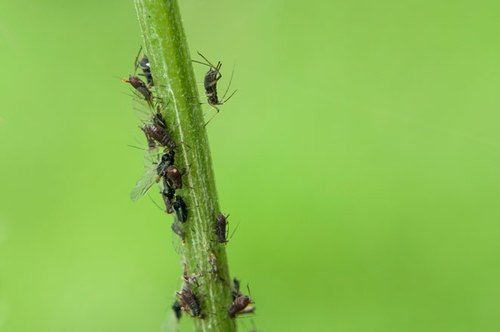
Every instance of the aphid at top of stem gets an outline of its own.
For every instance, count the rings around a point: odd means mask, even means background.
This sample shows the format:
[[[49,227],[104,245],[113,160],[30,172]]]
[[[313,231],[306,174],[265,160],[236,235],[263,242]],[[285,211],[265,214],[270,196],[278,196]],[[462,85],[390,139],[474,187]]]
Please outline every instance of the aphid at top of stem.
[[[222,243],[226,243],[228,242],[227,237],[227,232],[226,227],[228,223],[227,224],[227,219],[230,215],[225,216],[221,213],[220,212],[216,218],[216,221],[215,230],[217,237],[217,242]]]
[[[135,58],[134,69],[134,73],[133,75],[129,75],[129,79],[124,79],[122,80],[123,82],[131,84],[133,88],[137,90],[144,98],[153,109],[153,95],[149,88],[148,87],[136,74],[138,66],[137,55]],[[142,46],[139,50],[139,54],[142,48]]]
[[[210,67],[209,71],[205,75],[204,81],[205,95],[207,99],[208,104],[214,108],[217,112],[203,125],[205,126],[219,113],[219,109],[216,105],[222,105],[230,99],[234,94],[236,90],[226,99],[224,100],[225,96],[229,90],[232,79],[232,75],[227,89],[224,94],[222,99],[218,99],[217,88],[217,82],[221,79],[222,75],[220,72],[221,65],[223,64],[219,61],[215,67],[205,56],[203,56],[199,51],[198,53],[206,62],[206,63],[193,60],[191,61],[205,65]]]
[[[191,316],[194,317],[200,316],[201,312],[201,310],[198,299],[191,289],[187,288],[182,288],[181,292],[177,292],[176,295],[179,299],[180,300],[182,309],[187,312],[191,312]]]
[[[178,301],[180,300],[176,300],[173,304],[172,306],[172,310],[173,310],[178,321],[182,316],[182,307],[180,302]]]
[[[145,55],[143,55],[139,62],[139,67],[142,69],[143,73],[142,75],[146,77],[147,83],[148,86],[151,87],[154,85],[153,78],[151,71],[149,60],[147,56]]]
[[[187,207],[184,201],[181,196],[177,195],[176,196],[176,200],[173,205],[174,210],[175,210],[177,218],[180,222],[185,223],[187,220],[188,216],[188,212]]]

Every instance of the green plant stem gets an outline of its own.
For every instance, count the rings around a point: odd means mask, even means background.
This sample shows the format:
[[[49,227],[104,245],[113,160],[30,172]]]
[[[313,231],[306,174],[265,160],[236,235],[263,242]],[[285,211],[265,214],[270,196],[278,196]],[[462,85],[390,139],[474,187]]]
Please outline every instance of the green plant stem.
[[[219,210],[213,170],[206,131],[204,125],[202,110],[197,97],[198,93],[191,59],[182,24],[177,0],[134,0],[146,50],[155,82],[157,96],[165,103],[169,103],[166,119],[172,125],[174,138],[179,143],[176,152],[176,164],[180,167],[186,167],[188,173],[184,175],[184,186],[179,193],[184,199],[188,207],[188,219],[185,225],[185,238],[184,253],[187,273],[201,275],[198,280],[200,286],[195,289],[201,304],[203,319],[195,318],[196,331],[236,331],[235,322],[227,316],[227,310],[232,302],[229,273],[224,245],[215,242],[215,218]],[[217,273],[207,273],[213,269],[210,262],[212,252],[216,256]]]

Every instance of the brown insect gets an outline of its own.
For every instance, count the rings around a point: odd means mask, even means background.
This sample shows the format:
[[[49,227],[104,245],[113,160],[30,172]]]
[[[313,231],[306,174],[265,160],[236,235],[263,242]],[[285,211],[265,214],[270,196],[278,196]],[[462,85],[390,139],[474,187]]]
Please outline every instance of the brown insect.
[[[129,79],[123,79],[122,81],[126,83],[128,83],[136,90],[141,94],[142,94],[144,98],[153,109],[153,100],[154,96],[149,88],[146,83],[139,78],[136,74],[137,70],[139,66],[138,61],[138,57],[142,49],[142,46],[139,50],[138,54],[135,58],[134,69],[134,73],[133,75],[129,75]]]
[[[229,215],[225,216],[221,213],[219,213],[219,214],[216,218],[215,232],[217,236],[217,242],[222,243],[227,243],[228,241],[226,237],[227,237],[227,232],[226,227],[228,223],[226,219],[230,216]]]
[[[218,99],[217,88],[217,82],[221,79],[222,75],[220,71],[222,64],[219,60],[216,67],[204,56],[200,52],[196,52],[207,62],[205,63],[194,60],[192,61],[198,63],[211,67],[205,75],[204,81],[205,95],[207,98],[207,103],[217,111],[204,125],[205,126],[218,114],[220,110],[217,106],[222,105],[230,99],[234,94],[237,90],[234,91],[228,98],[224,100],[225,96],[226,96],[230,86],[232,79],[232,75],[227,89],[222,99]]]
[[[169,165],[166,169],[165,175],[167,179],[169,186],[173,188],[174,189],[182,189],[182,185],[183,185],[182,181],[182,177],[184,173],[184,171],[180,171],[177,167],[173,165]]]
[[[255,311],[255,307],[251,307],[247,308],[251,303],[251,299],[247,296],[240,296],[236,298],[235,298],[233,302],[229,308],[227,312],[230,318],[236,318],[236,316],[240,314],[251,313]]]
[[[177,292],[176,295],[179,299],[181,303],[181,306],[183,310],[189,313],[190,311],[192,317],[196,317],[201,315],[201,310],[198,299],[197,298],[193,292],[188,288],[184,288],[180,291],[182,292]]]

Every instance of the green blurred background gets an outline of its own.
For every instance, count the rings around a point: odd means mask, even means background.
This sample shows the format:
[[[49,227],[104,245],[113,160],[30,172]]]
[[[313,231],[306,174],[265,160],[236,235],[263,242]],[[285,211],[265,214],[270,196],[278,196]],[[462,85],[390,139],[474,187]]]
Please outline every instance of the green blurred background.
[[[225,88],[232,65],[236,64],[233,86],[239,90],[208,128],[221,206],[239,228],[227,247],[232,275],[249,284],[258,309],[254,318],[241,319],[242,332],[255,327],[260,331],[500,331],[500,173],[500,94],[500,30],[498,1],[270,1],[184,0],[180,4],[191,53],[200,50],[211,59],[223,61],[226,75],[219,84]],[[142,152],[126,146],[142,139],[125,85],[118,79],[130,74],[141,38],[132,1],[42,1],[0,1],[0,58],[4,73],[0,85],[0,330],[5,331],[160,331],[181,281],[179,258],[172,248],[171,221],[146,198],[132,204],[128,194],[142,172]],[[200,82],[206,68],[194,66]]]

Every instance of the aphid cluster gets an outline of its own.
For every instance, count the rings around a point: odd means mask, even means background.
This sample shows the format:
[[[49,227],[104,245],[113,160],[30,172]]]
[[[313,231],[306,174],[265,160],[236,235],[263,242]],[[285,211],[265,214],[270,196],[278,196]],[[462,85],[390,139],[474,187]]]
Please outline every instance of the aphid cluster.
[[[183,177],[186,169],[177,167],[175,161],[177,143],[173,138],[166,120],[169,104],[164,104],[155,95],[152,89],[155,85],[148,57],[144,55],[140,56],[141,49],[135,58],[133,75],[123,81],[130,84],[133,88],[134,96],[134,110],[141,123],[140,128],[146,139],[147,145],[144,149],[144,161],[145,171],[132,190],[130,196],[132,201],[136,201],[146,194],[155,183],[159,186],[161,196],[165,206],[165,213],[175,215],[175,220],[171,227],[173,232],[183,240],[185,236],[185,225],[188,220],[188,207],[179,192],[183,187]],[[203,282],[204,278],[209,277],[221,280],[226,287],[230,287],[233,299],[232,303],[223,309],[229,318],[233,319],[242,314],[255,312],[255,307],[251,306],[252,300],[240,291],[239,281],[235,278],[232,285],[220,277],[215,251],[213,246],[224,245],[229,242],[228,233],[228,215],[219,212],[213,221],[213,235],[210,256],[204,270],[197,267],[197,273],[188,274],[186,266],[183,275],[183,285],[180,291],[176,293],[176,299],[172,306],[176,319],[180,319],[183,311],[194,317],[202,318],[206,315],[211,313],[204,311],[201,304],[204,295],[200,292],[200,286]],[[223,104],[233,96],[236,90],[226,100],[225,97],[229,89],[232,77],[222,99],[218,98],[217,85],[222,76],[220,71],[222,64],[218,61],[216,66],[209,62],[202,54],[198,53],[207,63],[192,60],[210,67],[204,78],[205,96],[209,105],[217,111],[205,124],[206,126],[219,112],[218,106]],[[137,74],[138,69],[142,69],[142,73]],[[144,77],[145,81],[139,77]]]
[[[175,165],[175,150],[177,145],[172,136],[165,120],[165,115],[168,110],[168,106],[161,103],[155,96],[151,88],[155,86],[148,58],[145,54],[140,57],[141,48],[134,61],[134,74],[123,80],[134,88],[134,111],[142,124],[140,128],[146,137],[147,145],[144,158],[145,171],[132,190],[130,196],[133,201],[137,201],[140,197],[144,196],[155,183],[159,185],[161,195],[165,205],[165,212],[169,214],[175,213],[176,218],[172,228],[173,232],[183,238],[184,234],[183,224],[188,220],[188,209],[184,200],[176,191],[183,188],[183,176],[185,171]],[[144,73],[136,74],[139,67]],[[145,76],[145,83],[139,76]]]

